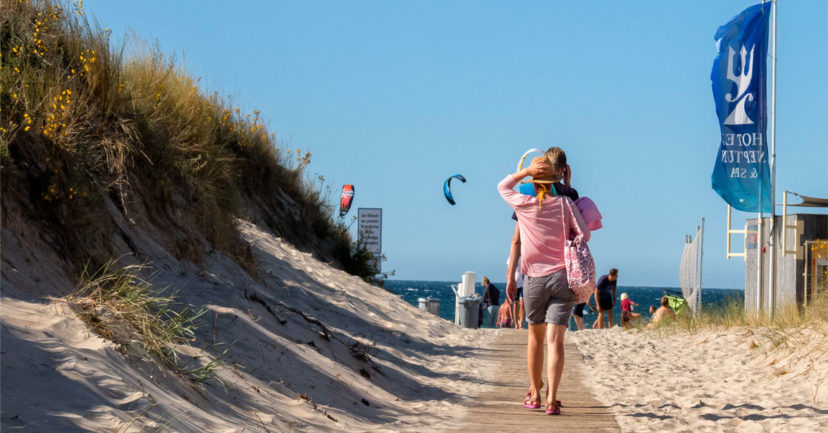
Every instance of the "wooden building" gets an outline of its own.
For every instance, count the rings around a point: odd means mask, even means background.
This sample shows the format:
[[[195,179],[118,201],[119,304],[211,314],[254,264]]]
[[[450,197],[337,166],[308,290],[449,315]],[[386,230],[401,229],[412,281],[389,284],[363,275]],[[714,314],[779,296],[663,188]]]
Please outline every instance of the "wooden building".
[[[828,288],[828,257],[825,253],[825,246],[828,241],[828,214],[792,214],[784,216],[779,214],[775,218],[775,229],[771,232],[771,217],[764,217],[760,226],[758,218],[746,220],[745,254],[746,269],[745,276],[745,311],[753,313],[760,311],[765,314],[784,308],[795,302],[797,306],[804,306],[818,293],[824,293]],[[773,235],[776,249],[775,286],[772,294],[770,288],[770,239]],[[762,282],[759,281],[758,266],[761,266]]]

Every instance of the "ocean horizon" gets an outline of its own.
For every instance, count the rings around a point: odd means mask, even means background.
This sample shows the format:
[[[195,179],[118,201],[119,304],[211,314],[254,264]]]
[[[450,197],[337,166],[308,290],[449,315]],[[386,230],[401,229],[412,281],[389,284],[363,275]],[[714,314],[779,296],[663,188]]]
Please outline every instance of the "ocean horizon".
[[[453,323],[455,311],[455,294],[450,286],[459,284],[455,281],[399,280],[385,280],[385,288],[415,307],[419,306],[419,298],[430,298],[439,301],[439,316]],[[664,290],[681,292],[680,287],[648,286],[627,286],[619,285],[616,290],[618,299],[613,309],[614,320],[615,324],[620,324],[621,311],[620,300],[621,293],[626,293],[632,301],[639,304],[633,311],[641,314],[646,320],[650,318],[649,309],[650,305],[658,306],[661,298],[664,294]],[[734,300],[743,304],[744,300],[744,289],[701,288],[701,309],[718,308]],[[584,312],[584,323],[586,329],[590,329],[597,316],[597,312],[591,312],[585,307]],[[505,289],[506,283],[498,283],[492,283],[500,292],[500,302],[505,302]],[[478,282],[475,286],[475,293],[482,296],[483,292],[482,284]],[[576,330],[574,320],[570,320],[570,329]],[[592,297],[589,302],[594,306],[596,301]]]

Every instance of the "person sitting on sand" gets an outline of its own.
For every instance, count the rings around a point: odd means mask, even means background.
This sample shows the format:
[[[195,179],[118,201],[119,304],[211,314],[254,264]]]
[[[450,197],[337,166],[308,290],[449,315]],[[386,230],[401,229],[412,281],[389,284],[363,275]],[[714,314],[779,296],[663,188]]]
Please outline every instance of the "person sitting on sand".
[[[564,241],[577,223],[587,242],[590,237],[590,231],[571,199],[565,196],[553,195],[549,185],[561,179],[566,165],[566,156],[561,148],[551,148],[544,156],[535,158],[530,166],[505,177],[498,185],[498,190],[503,199],[515,210],[519,220],[521,268],[524,277],[524,295],[529,331],[527,362],[531,386],[523,405],[529,408],[539,408],[545,340],[549,346],[547,361],[548,390],[546,396],[546,415],[560,415],[560,402],[557,398],[564,362],[564,337],[576,296],[568,284],[564,259]],[[524,195],[514,190],[515,184],[529,175],[537,193],[537,197]],[[507,297],[515,299],[516,286],[507,283]]]
[[[624,330],[629,329],[633,326],[632,323],[631,314],[633,313],[626,311],[622,311],[621,320],[621,324]]]
[[[669,306],[669,300],[667,296],[663,296],[661,299],[661,305],[655,312],[652,317],[652,322],[646,326],[650,327],[654,326],[663,320],[668,319],[664,322],[671,320],[675,320],[676,316],[675,314]]]
[[[507,301],[500,305],[497,321],[497,327],[502,328],[509,328],[513,326],[512,319],[512,307]]]

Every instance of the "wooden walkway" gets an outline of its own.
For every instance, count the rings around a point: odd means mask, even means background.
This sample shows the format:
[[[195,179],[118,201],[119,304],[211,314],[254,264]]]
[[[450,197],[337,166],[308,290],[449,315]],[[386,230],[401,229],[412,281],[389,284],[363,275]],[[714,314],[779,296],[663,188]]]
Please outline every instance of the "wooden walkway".
[[[499,365],[493,372],[496,376],[494,388],[469,402],[470,407],[461,427],[450,431],[462,433],[503,432],[527,433],[532,432],[620,432],[619,426],[607,407],[599,403],[584,384],[587,379],[583,372],[583,357],[572,342],[565,342],[566,358],[563,375],[558,392],[558,397],[562,402],[561,416],[549,416],[544,413],[544,408],[535,410],[524,408],[522,404],[529,383],[526,362],[526,352],[527,330],[522,330],[503,330],[497,338],[494,348],[485,354],[486,358],[498,360]],[[515,372],[506,378],[502,372]],[[544,367],[544,384],[547,381]],[[546,394],[546,384],[541,394]]]

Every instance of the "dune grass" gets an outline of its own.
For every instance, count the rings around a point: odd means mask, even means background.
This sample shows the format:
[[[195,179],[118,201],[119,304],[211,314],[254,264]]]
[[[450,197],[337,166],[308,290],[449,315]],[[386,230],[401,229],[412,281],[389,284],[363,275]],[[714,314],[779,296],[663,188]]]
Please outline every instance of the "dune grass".
[[[115,259],[94,273],[85,271],[76,291],[67,298],[75,308],[78,314],[98,335],[117,344],[128,354],[150,361],[156,362],[177,374],[194,382],[205,382],[215,378],[215,370],[220,364],[220,360],[226,351],[202,366],[190,368],[182,363],[175,349],[175,345],[189,345],[196,340],[196,332],[201,318],[205,313],[204,309],[196,310],[191,306],[178,301],[174,293],[165,294],[165,290],[155,289],[150,281],[139,276],[147,270],[145,265],[129,265],[120,267]]]
[[[117,47],[110,37],[110,31],[87,18],[81,2],[63,3],[51,0],[2,0],[0,22],[0,78],[2,111],[0,119],[0,165],[4,199],[25,203],[26,210],[44,223],[63,254],[78,264],[90,260],[101,267],[110,256],[112,222],[107,219],[104,202],[111,199],[130,222],[143,216],[162,231],[167,229],[168,248],[178,257],[198,263],[206,252],[197,237],[203,237],[216,249],[228,254],[251,273],[256,273],[251,250],[241,238],[234,221],[241,216],[258,220],[299,247],[311,250],[365,279],[371,276],[364,253],[355,248],[345,223],[334,216],[331,197],[304,173],[312,153],[283,146],[265,126],[258,111],[244,113],[219,94],[204,91],[177,60],[162,53],[158,47],[133,38]]]
[[[676,332],[685,332],[694,333],[706,330],[741,328],[745,331],[746,338],[751,338],[753,347],[769,350],[778,348],[795,347],[803,344],[803,330],[808,334],[807,338],[818,338],[828,342],[828,292],[824,292],[811,301],[807,307],[801,307],[791,304],[779,307],[773,316],[746,312],[742,300],[738,298],[729,299],[717,308],[702,310],[699,315],[683,314],[678,315],[675,321],[666,322],[658,325],[654,328],[649,328],[662,335],[669,335]]]

